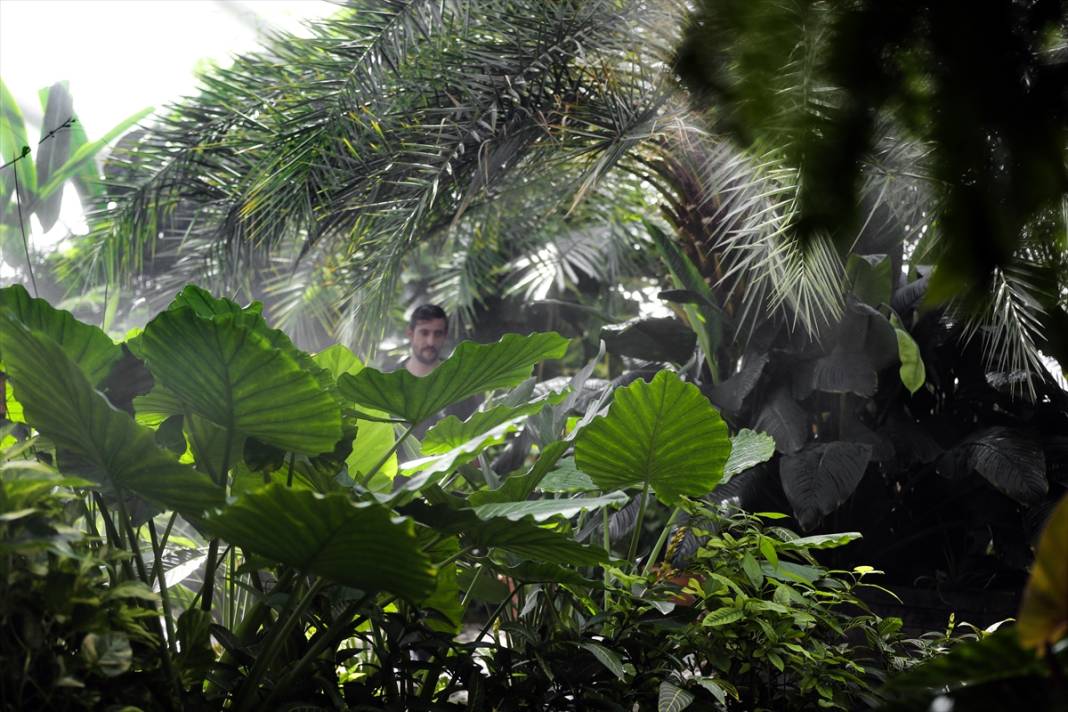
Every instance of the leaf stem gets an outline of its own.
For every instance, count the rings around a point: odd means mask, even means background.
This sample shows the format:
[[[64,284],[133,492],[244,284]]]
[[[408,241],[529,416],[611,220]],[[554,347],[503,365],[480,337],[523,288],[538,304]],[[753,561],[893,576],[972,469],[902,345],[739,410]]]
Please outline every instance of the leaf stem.
[[[366,473],[361,481],[361,485],[366,488],[375,474],[379,471],[413,431],[416,424],[412,422],[382,458],[377,463],[377,464]]]
[[[255,693],[263,676],[274,661],[292,630],[315,597],[329,583],[324,579],[318,579],[308,590],[297,605],[292,606],[296,596],[291,595],[282,613],[271,630],[263,652],[258,656],[254,665],[244,683],[240,694],[234,705],[235,712],[242,712],[254,704]]]
[[[641,499],[638,516],[635,523],[628,550],[627,559],[632,566],[637,552],[637,547],[641,532],[648,502],[649,482],[646,481],[642,490]]]
[[[647,576],[659,555],[669,536],[673,525],[681,510],[681,506],[676,506],[671,513],[647,560],[644,565],[642,571],[642,576]]]

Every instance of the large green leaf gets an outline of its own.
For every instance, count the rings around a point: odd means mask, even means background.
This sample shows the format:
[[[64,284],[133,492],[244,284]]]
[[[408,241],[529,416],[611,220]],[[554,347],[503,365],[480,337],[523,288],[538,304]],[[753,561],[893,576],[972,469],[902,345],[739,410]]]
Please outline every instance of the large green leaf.
[[[451,415],[441,420],[427,432],[422,442],[422,454],[427,455],[443,454],[488,431],[508,422],[516,423],[520,419],[538,412],[547,405],[555,405],[567,398],[567,390],[516,406],[501,405],[472,414],[465,422]]]
[[[608,561],[609,555],[602,549],[580,544],[570,536],[536,524],[528,519],[513,521],[505,518],[481,519],[471,510],[456,509],[444,504],[430,505],[416,500],[402,508],[403,512],[441,533],[448,535],[457,534],[464,545],[485,551],[498,549],[530,561],[565,565],[592,566]]]
[[[497,502],[475,506],[473,509],[480,518],[489,519],[500,517],[516,520],[529,516],[536,521],[543,521],[557,515],[568,518],[582,511],[591,511],[605,506],[625,504],[631,497],[619,491],[597,497],[586,497],[530,500],[510,502]]]
[[[660,683],[658,698],[658,712],[680,712],[690,705],[694,699],[694,695],[682,688],[668,681],[664,681]]]
[[[757,430],[767,432],[774,438],[777,450],[782,453],[787,454],[796,452],[804,446],[808,436],[808,415],[790,395],[787,389],[780,387],[764,404],[757,416],[754,426]]]
[[[38,145],[36,160],[37,181],[41,184],[46,184],[49,179],[70,156],[71,146],[71,128],[59,129],[65,122],[74,119],[73,102],[66,80],[39,91],[43,111],[42,134],[56,130],[52,137]],[[45,192],[40,190],[34,212],[40,221],[42,230],[47,231],[52,229],[59,217],[62,198],[62,193],[57,191]]]
[[[356,423],[357,433],[351,452],[346,461],[350,476],[356,479],[376,466],[394,446],[396,436],[392,423],[358,419]],[[335,381],[343,374],[355,375],[364,369],[364,364],[350,349],[340,344],[335,344],[312,357],[317,365],[326,370]],[[392,453],[382,465],[369,485],[373,490],[380,482],[386,487],[398,471],[398,459],[396,453]],[[367,415],[385,418],[387,414],[380,411],[371,410]]]
[[[506,421],[444,453],[405,462],[401,464],[401,470],[406,473],[420,472],[422,479],[427,476],[451,471],[463,464],[472,460],[481,452],[491,446],[502,442],[504,438],[525,415],[521,417]]]
[[[1040,537],[1036,553],[1035,563],[1026,587],[1018,619],[1019,642],[1023,648],[1042,651],[1068,636],[1068,496],[1064,496],[1051,514]]]
[[[47,182],[41,182],[40,189],[41,194],[48,195],[57,190],[64,182],[86,172],[86,166],[92,167],[92,163],[99,152],[113,140],[123,134],[130,128],[153,112],[153,107],[146,107],[128,116],[113,127],[101,137],[90,142],[84,143],[78,147],[64,164],[50,176]]]
[[[556,441],[545,446],[541,451],[538,459],[526,473],[509,475],[497,489],[480,490],[471,494],[468,499],[469,505],[476,506],[493,503],[522,501],[527,499],[549,474],[569,446],[565,441]],[[595,489],[591,482],[589,490]]]
[[[22,113],[16,101],[4,83],[0,80],[0,138],[0,159],[5,164],[14,160],[26,151],[27,155],[15,164],[14,171],[18,171],[18,178],[24,200],[31,199],[37,190],[36,170],[34,162],[28,154],[29,144]],[[12,168],[0,171],[0,209],[7,209],[7,205],[14,190],[14,177]]]
[[[0,309],[7,309],[14,318],[31,330],[40,332],[52,339],[85,374],[92,385],[96,386],[106,377],[112,366],[122,355],[121,347],[113,343],[105,333],[96,327],[78,321],[70,312],[56,309],[43,299],[33,298],[22,285],[15,284],[0,290]],[[0,349],[0,361],[4,357]]]
[[[1022,504],[1034,504],[1044,497],[1049,487],[1043,450],[1035,440],[1021,432],[999,426],[988,429],[974,436],[974,440],[968,447],[968,465],[999,490]]]
[[[340,407],[334,397],[322,388],[316,378],[303,369],[293,357],[272,345],[264,335],[244,324],[247,314],[223,314],[208,318],[201,317],[189,306],[161,313],[147,325],[141,337],[141,350],[150,369],[157,380],[202,416],[225,428],[231,428],[279,448],[312,455],[333,450],[342,433]]]
[[[224,491],[215,486],[208,477],[177,461],[173,456],[156,446],[152,431],[140,426],[126,414],[113,408],[92,386],[85,375],[54,341],[40,332],[32,332],[9,315],[0,314],[0,341],[5,354],[5,364],[28,423],[55,443],[65,470],[105,484],[121,486],[158,503],[186,514],[197,515],[223,503]]]
[[[731,451],[724,468],[724,483],[734,476],[770,459],[775,454],[775,441],[770,435],[747,429],[743,429],[731,438]]]
[[[795,515],[803,528],[807,531],[817,524],[820,518],[834,511],[853,493],[863,476],[870,459],[872,449],[870,445],[838,441],[822,445],[814,445],[794,455],[784,456],[780,462],[780,477],[784,491],[794,510]]]
[[[537,489],[544,492],[555,493],[563,493],[584,492],[598,489],[586,473],[579,470],[573,458],[565,458],[560,460],[557,467],[546,474],[538,484]]]
[[[650,485],[661,500],[671,503],[681,495],[700,496],[712,490],[721,479],[730,450],[726,425],[708,401],[694,385],[685,383],[674,373],[662,370],[649,382],[638,380],[624,388],[616,389],[608,414],[597,418],[581,432],[576,441],[575,458],[578,465],[603,491]]]
[[[207,520],[208,529],[226,541],[259,555],[342,584],[370,591],[387,591],[415,601],[424,599],[435,590],[435,571],[427,555],[419,549],[413,521],[397,521],[390,510],[373,503],[354,504],[346,495],[340,493],[323,495],[302,489],[292,489],[273,483],[243,494],[233,503]]]
[[[427,376],[418,378],[404,369],[383,373],[371,368],[364,369],[354,376],[345,374],[340,377],[338,384],[343,394],[361,406],[373,408],[398,416],[410,423],[419,423],[449,405],[491,389],[513,387],[530,376],[533,365],[541,360],[563,357],[569,340],[553,332],[528,335],[508,334],[495,344],[461,343],[450,357]]]
[[[899,374],[903,384],[908,389],[910,393],[914,393],[922,387],[926,381],[926,372],[919,346],[905,328],[897,315],[891,314],[891,322],[895,330],[898,346],[898,355],[900,362]]]

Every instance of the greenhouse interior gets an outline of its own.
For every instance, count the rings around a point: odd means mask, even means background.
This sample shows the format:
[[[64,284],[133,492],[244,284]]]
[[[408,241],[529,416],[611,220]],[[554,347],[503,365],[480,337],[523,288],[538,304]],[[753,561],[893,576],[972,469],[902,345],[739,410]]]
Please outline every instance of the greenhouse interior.
[[[851,0],[0,0],[0,711],[469,710],[1019,712],[1068,710],[1068,0]]]

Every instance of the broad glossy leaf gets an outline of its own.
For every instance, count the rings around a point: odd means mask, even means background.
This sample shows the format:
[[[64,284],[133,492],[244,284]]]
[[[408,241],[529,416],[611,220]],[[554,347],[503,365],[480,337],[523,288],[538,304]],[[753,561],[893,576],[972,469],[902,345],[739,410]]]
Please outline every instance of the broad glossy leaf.
[[[441,420],[427,432],[422,442],[422,454],[427,455],[442,454],[506,422],[515,422],[520,418],[537,413],[547,405],[556,405],[568,397],[568,391],[562,391],[530,402],[515,406],[501,405],[482,411],[477,411],[465,421],[451,415]]]
[[[526,416],[522,416],[505,422],[467,441],[456,447],[441,454],[407,461],[400,464],[400,469],[406,473],[417,472],[424,476],[432,475],[451,471],[463,464],[472,460],[481,452],[487,448],[503,441],[504,436],[513,430],[517,422]]]
[[[695,332],[678,319],[658,317],[643,318],[639,317],[623,323],[602,327],[601,334],[609,353],[651,361],[669,361],[677,363],[683,363],[693,356],[696,339]]]
[[[852,494],[863,476],[870,459],[871,445],[837,441],[824,445],[813,446],[795,455],[784,456],[780,462],[780,477],[784,491],[794,510],[795,515],[803,528],[807,530],[815,526],[821,517],[830,514]]]
[[[926,380],[926,371],[919,347],[897,316],[892,314],[891,321],[896,333],[898,345],[898,355],[900,362],[899,374],[903,383],[910,393],[914,393],[922,387]]]
[[[24,149],[29,149],[29,142],[22,113],[16,101],[4,83],[0,81],[0,150],[0,158],[5,165],[23,154]],[[14,170],[18,170],[18,178],[24,201],[33,198],[37,190],[37,185],[35,165],[32,156],[28,155],[16,162]],[[0,172],[0,207],[6,210],[14,190],[14,177],[11,167]]]
[[[245,312],[262,314],[262,303],[256,302],[244,307],[228,299],[216,297],[206,290],[193,284],[189,284],[181,289],[166,309],[173,311],[185,307],[191,308],[198,316],[207,318],[228,314],[239,314]]]
[[[864,352],[860,351],[848,351],[836,347],[831,353],[816,360],[812,365],[810,389],[830,393],[852,393],[865,397],[871,397],[876,391],[878,378],[875,370]]]
[[[658,693],[658,712],[680,712],[686,708],[693,702],[694,698],[693,694],[678,686],[664,680],[660,685]]]
[[[780,389],[773,394],[760,410],[754,425],[755,429],[766,432],[774,438],[777,450],[785,454],[795,453],[803,447],[808,437],[806,413],[789,394],[786,389]]]
[[[83,143],[74,150],[70,158],[51,175],[47,182],[39,181],[40,190],[41,194],[49,194],[57,189],[68,180],[84,175],[91,169],[95,174],[95,167],[92,163],[99,152],[113,140],[118,137],[139,121],[152,113],[154,107],[146,107],[125,118],[100,137],[90,142]]]
[[[0,310],[6,309],[18,321],[31,330],[40,332],[52,339],[85,374],[93,386],[98,386],[107,375],[112,366],[122,355],[121,347],[113,343],[105,333],[96,327],[78,321],[70,312],[56,309],[43,299],[33,298],[22,285],[15,284],[0,290]],[[0,361],[5,357],[0,349]]]
[[[527,472],[520,474],[513,474],[506,478],[501,486],[496,489],[478,491],[471,494],[468,499],[469,505],[476,506],[491,503],[521,501],[527,499],[535,490],[552,469],[569,446],[566,442],[558,441],[547,445],[541,452],[538,459]]]
[[[731,447],[730,454],[724,467],[724,483],[734,476],[748,469],[771,459],[775,452],[775,441],[770,435],[747,429],[743,429],[731,438]]]
[[[184,406],[181,400],[173,393],[162,386],[157,384],[148,394],[134,398],[133,402],[136,422],[153,428],[158,427],[166,420],[175,415],[182,415],[184,411]]]
[[[575,458],[578,465],[603,491],[643,486],[648,482],[659,498],[666,502],[674,502],[680,495],[701,496],[711,491],[720,480],[731,448],[726,426],[716,411],[695,386],[685,383],[674,373],[661,370],[650,383],[640,380],[615,391],[612,404],[606,416],[595,418],[576,439]]]
[[[852,292],[857,298],[873,307],[877,307],[890,301],[893,286],[891,261],[886,254],[867,255],[851,254],[847,260],[846,273],[851,283]]]
[[[1035,561],[1025,591],[1018,619],[1019,640],[1022,647],[1040,651],[1068,636],[1068,496],[1064,496],[1051,514],[1039,539]]]
[[[709,397],[713,404],[730,417],[737,418],[745,406],[748,399],[761,379],[770,361],[770,357],[766,354],[761,354],[753,359],[747,359],[742,369],[721,383],[712,386]]]
[[[338,383],[341,392],[360,406],[374,408],[398,416],[411,423],[419,423],[449,405],[488,390],[515,386],[530,376],[534,364],[542,360],[563,357],[569,341],[554,332],[529,335],[507,334],[496,344],[461,343],[450,357],[426,377],[418,378],[402,368],[387,374],[367,367],[354,376],[346,374],[341,376]]]
[[[419,608],[432,609],[437,615],[429,618],[426,623],[431,629],[456,635],[460,632],[464,612],[461,606],[461,593],[458,582],[457,566],[455,562],[450,562],[436,570],[434,591],[426,598],[418,602]],[[425,542],[423,547],[432,562],[443,562],[455,555],[461,550],[457,537],[447,537],[428,547]],[[431,530],[423,530],[423,539],[436,538],[437,534]]]
[[[612,505],[625,504],[630,498],[620,491],[598,497],[586,497],[531,500],[523,501],[491,503],[473,507],[473,511],[481,518],[488,519],[499,517],[516,520],[529,516],[536,521],[543,521],[554,516],[569,518],[581,511],[589,511]]]
[[[608,561],[608,553],[599,548],[582,545],[569,536],[538,525],[529,520],[512,521],[504,518],[481,520],[472,510],[456,509],[444,504],[430,505],[416,500],[402,508],[402,512],[441,533],[460,535],[463,544],[483,550],[499,549],[531,561],[567,565],[592,566]]]
[[[189,306],[161,313],[147,325],[141,337],[141,350],[150,369],[159,382],[189,405],[195,412],[223,427],[233,427],[238,431],[280,448],[312,455],[333,450],[342,433],[340,408],[336,400],[288,354],[272,345],[264,335],[243,324],[246,314],[228,314],[207,318],[200,317]]]
[[[1041,447],[1035,441],[1021,433],[1002,427],[995,427],[987,430],[974,440],[968,448],[968,465],[1003,493],[1024,504],[1032,504],[1041,500],[1048,491],[1049,485],[1046,473],[1045,457]]]
[[[222,505],[224,492],[206,476],[179,462],[169,453],[156,446],[152,431],[140,426],[126,414],[113,408],[92,386],[85,375],[54,341],[39,332],[31,332],[9,315],[0,315],[0,341],[4,350],[8,372],[14,384],[16,396],[23,405],[27,422],[55,443],[67,471],[113,486],[118,485],[159,504],[189,515],[199,516],[204,510]]]
[[[525,561],[513,566],[501,565],[495,562],[491,562],[493,570],[507,578],[524,583],[564,583],[576,586],[587,587],[603,587],[603,579],[589,579],[583,576],[573,567],[534,561]]]
[[[322,495],[305,490],[290,489],[278,484],[270,484],[243,494],[232,504],[208,518],[207,525],[210,531],[231,543],[259,555],[342,584],[369,591],[388,591],[412,600],[423,600],[435,590],[435,571],[427,555],[419,549],[413,521],[396,521],[390,510],[371,503],[354,504],[344,493]]]
[[[596,486],[587,474],[579,470],[573,458],[565,458],[560,460],[557,467],[549,472],[541,481],[537,488],[544,492],[559,493],[584,492],[594,490]]]
[[[922,688],[941,690],[948,686],[951,690],[963,686],[972,686],[1012,677],[1033,675],[1042,676],[1047,668],[1032,652],[1021,647],[1017,639],[1016,630],[1010,626],[1002,626],[998,630],[979,639],[961,643],[952,647],[948,652],[921,663],[892,679],[890,683],[891,689],[900,690]]]
[[[36,166],[37,179],[40,185],[47,184],[50,178],[69,157],[71,149],[71,132],[70,127],[56,131],[51,138],[40,144],[37,149]],[[61,81],[39,92],[44,113],[42,124],[42,135],[59,128],[66,122],[74,118],[73,100],[67,87],[67,82]],[[43,231],[50,231],[59,217],[62,198],[62,193],[56,190],[46,191],[39,192],[35,213],[39,220]]]
[[[624,680],[624,668],[622,660],[619,654],[602,645],[597,643],[588,642],[579,644],[583,648],[590,652],[601,664],[620,680]]]
[[[801,537],[778,543],[777,547],[782,550],[797,549],[827,549],[841,547],[863,537],[859,532],[844,532],[838,533]]]
[[[356,419],[357,434],[352,446],[352,451],[346,459],[346,463],[350,476],[356,479],[373,469],[393,447],[396,440],[395,428],[391,423],[362,419]],[[326,370],[335,381],[343,374],[355,375],[364,369],[364,364],[350,349],[340,344],[336,344],[311,357],[316,364]],[[369,486],[374,489],[380,485],[387,487],[398,471],[398,457],[394,452],[381,466]],[[387,413],[371,410],[367,415],[385,418]]]

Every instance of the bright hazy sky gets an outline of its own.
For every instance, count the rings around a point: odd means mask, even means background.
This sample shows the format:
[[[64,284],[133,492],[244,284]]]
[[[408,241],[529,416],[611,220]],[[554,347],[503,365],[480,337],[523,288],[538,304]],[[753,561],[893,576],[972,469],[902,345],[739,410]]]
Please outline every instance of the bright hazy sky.
[[[206,60],[226,65],[232,55],[257,50],[259,33],[273,28],[306,35],[301,21],[324,17],[337,9],[335,4],[321,0],[0,0],[0,76],[19,104],[28,125],[29,139],[35,145],[43,113],[37,97],[37,90],[68,79],[76,111],[90,139],[98,137],[125,118],[146,107],[160,107],[195,90],[194,68]],[[46,249],[65,236],[68,228],[77,232],[85,229],[75,191],[66,189],[60,221],[48,235],[42,235],[35,217],[30,228],[32,244],[39,249]],[[0,262],[0,278],[6,275]]]

